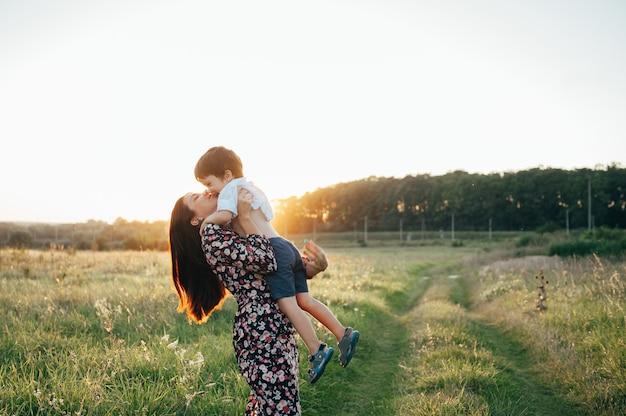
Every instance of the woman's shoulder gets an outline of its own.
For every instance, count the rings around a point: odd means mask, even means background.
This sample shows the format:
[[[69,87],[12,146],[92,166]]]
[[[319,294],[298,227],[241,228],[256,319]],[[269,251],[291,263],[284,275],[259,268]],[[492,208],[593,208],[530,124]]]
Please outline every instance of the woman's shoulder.
[[[229,222],[229,224],[220,225],[211,223],[206,223],[203,229],[202,230],[202,234],[204,235],[215,234],[224,234],[235,233],[235,232]]]

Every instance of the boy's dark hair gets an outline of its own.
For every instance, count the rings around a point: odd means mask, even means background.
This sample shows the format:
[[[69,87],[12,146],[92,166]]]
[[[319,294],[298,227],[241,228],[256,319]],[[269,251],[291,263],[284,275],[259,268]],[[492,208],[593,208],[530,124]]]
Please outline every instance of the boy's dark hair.
[[[230,170],[235,178],[239,178],[243,177],[243,168],[241,160],[235,152],[222,146],[217,146],[209,148],[197,161],[194,171],[194,175],[199,182],[211,174],[219,178],[223,177],[225,171]]]

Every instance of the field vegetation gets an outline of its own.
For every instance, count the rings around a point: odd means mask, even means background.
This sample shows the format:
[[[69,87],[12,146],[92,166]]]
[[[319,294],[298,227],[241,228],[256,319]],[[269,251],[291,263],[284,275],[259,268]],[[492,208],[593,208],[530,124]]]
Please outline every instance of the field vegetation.
[[[626,262],[612,256],[559,257],[546,255],[554,237],[531,235],[501,235],[488,239],[395,241],[372,235],[367,243],[334,244],[324,234],[317,237],[327,248],[331,266],[309,283],[313,295],[330,306],[344,323],[358,328],[362,334],[356,355],[347,369],[332,361],[319,383],[311,386],[306,380],[306,350],[301,343],[301,395],[304,415],[611,415],[626,414]],[[0,415],[242,415],[249,389],[236,368],[231,341],[232,322],[235,306],[232,298],[204,325],[191,324],[176,311],[177,301],[171,282],[167,251],[107,251],[2,249],[0,253],[0,313],[3,317],[0,338]],[[336,343],[326,329],[318,328],[320,336],[332,345]]]

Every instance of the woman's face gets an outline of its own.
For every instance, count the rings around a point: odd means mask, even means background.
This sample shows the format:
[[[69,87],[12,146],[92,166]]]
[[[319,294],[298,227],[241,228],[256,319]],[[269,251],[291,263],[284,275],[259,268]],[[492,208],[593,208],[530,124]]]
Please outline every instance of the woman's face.
[[[209,191],[205,191],[201,193],[189,193],[184,196],[183,200],[186,206],[195,213],[196,216],[203,218],[214,213],[217,209],[217,196],[208,192]]]

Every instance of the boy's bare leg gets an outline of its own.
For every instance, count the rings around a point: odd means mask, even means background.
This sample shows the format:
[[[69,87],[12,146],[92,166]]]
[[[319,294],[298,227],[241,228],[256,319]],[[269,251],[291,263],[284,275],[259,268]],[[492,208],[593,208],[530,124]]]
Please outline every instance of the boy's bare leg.
[[[331,310],[324,304],[311,296],[309,292],[301,292],[296,295],[297,303],[298,307],[311,315],[319,322],[323,325],[336,337],[337,341],[341,340],[345,332],[346,328],[340,322]]]
[[[312,355],[318,352],[321,342],[318,338],[311,322],[308,316],[300,307],[295,296],[279,298],[277,302],[280,309],[290,320]]]

